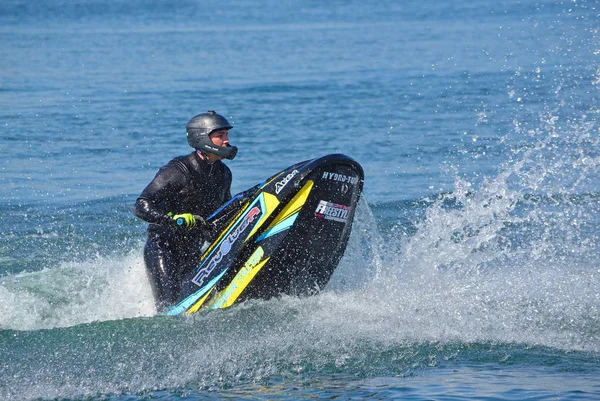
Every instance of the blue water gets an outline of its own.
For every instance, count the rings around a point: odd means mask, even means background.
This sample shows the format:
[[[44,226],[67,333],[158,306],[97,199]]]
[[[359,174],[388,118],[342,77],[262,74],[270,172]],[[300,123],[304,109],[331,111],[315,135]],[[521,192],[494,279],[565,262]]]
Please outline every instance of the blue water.
[[[596,1],[391,1],[267,1],[3,0],[0,4],[0,384],[1,400],[166,400],[249,399],[568,400],[600,400],[600,124],[600,7]],[[142,259],[145,225],[130,214],[133,202],[161,165],[188,151],[183,128],[191,115],[214,108],[236,126],[229,136],[241,151],[229,165],[234,175],[233,192],[244,190],[292,163],[336,152],[354,157],[366,169],[365,188],[348,249],[328,287],[319,296],[248,302],[228,309],[175,318],[157,317]]]

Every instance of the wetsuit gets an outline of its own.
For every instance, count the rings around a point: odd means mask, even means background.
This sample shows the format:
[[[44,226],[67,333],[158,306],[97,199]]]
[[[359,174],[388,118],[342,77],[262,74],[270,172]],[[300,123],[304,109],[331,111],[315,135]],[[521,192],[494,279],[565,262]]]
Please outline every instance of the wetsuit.
[[[147,230],[148,236],[144,252],[144,260],[153,280],[153,288],[159,309],[177,302],[182,278],[197,265],[201,254],[200,250],[205,238],[206,232],[200,225],[190,230],[173,226],[173,219],[167,214],[189,213],[202,216],[206,218],[232,197],[230,190],[232,178],[230,169],[220,161],[210,164],[195,152],[189,155],[177,157],[164,166],[160,168],[152,182],[143,190],[134,207],[134,215],[150,223]]]

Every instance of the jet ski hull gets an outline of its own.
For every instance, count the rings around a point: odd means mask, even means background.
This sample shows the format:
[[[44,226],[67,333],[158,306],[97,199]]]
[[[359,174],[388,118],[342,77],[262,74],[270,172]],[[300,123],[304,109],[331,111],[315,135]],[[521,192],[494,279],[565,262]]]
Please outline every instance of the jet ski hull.
[[[334,154],[292,165],[264,182],[236,196],[208,219],[217,226],[219,234],[205,252],[197,266],[183,282],[180,301],[168,311],[169,315],[192,313],[204,308],[224,308],[248,299],[267,299],[285,294],[302,296],[316,294],[327,284],[344,253],[350,234],[356,208],[363,188],[364,174],[361,165],[345,155]]]

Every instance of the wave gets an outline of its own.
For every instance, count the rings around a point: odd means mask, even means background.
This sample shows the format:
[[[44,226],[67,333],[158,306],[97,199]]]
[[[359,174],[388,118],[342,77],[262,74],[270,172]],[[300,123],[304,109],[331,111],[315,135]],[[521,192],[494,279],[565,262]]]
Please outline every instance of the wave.
[[[150,316],[155,314],[154,301],[140,251],[136,250],[120,257],[104,257],[97,255],[83,262],[65,262],[54,268],[47,268],[37,272],[21,273],[3,277],[0,289],[0,304],[4,305],[4,312],[0,317],[0,329],[25,330],[35,330],[71,326],[96,321],[113,320],[141,316]]]
[[[443,314],[432,316],[398,303],[392,307],[380,302],[366,306],[362,298],[353,293],[340,294],[326,293],[319,296],[302,299],[290,297],[269,301],[251,301],[237,307],[179,318],[147,317],[90,323],[67,328],[26,332],[2,331],[0,338],[6,346],[0,352],[3,361],[2,373],[9,383],[0,389],[2,399],[68,398],[113,394],[141,393],[166,389],[170,392],[209,391],[271,383],[280,380],[318,381],[320,377],[407,377],[429,368],[452,369],[472,365],[530,366],[585,373],[597,371],[597,354],[511,341],[473,340],[478,336],[466,333],[473,325],[452,326]],[[551,332],[538,342],[549,341]],[[489,320],[496,330],[502,326]],[[490,326],[488,332],[496,332]]]

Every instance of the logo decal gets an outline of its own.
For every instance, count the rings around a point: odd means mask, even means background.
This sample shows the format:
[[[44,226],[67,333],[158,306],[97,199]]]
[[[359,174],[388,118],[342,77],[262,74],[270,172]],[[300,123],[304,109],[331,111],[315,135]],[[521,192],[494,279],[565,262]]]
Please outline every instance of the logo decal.
[[[297,174],[298,174],[298,170],[294,170],[291,172],[285,177],[280,181],[275,184],[275,191],[278,195],[281,191],[292,178]]]
[[[322,179],[336,181],[344,183],[346,183],[354,185],[358,183],[359,177],[353,176],[348,176],[341,174],[328,172],[324,172],[322,178]]]
[[[258,206],[254,206],[244,217],[241,222],[222,242],[218,250],[210,260],[207,266],[199,271],[197,275],[193,278],[192,282],[201,287],[204,281],[208,277],[223,258],[228,255],[233,245],[250,224],[254,221],[257,216],[261,214],[261,210]]]
[[[262,247],[258,247],[251,257],[248,259],[238,274],[239,276],[237,281],[241,281],[241,279],[245,278],[249,273],[260,261],[264,255],[264,251]],[[238,284],[236,281],[236,285]]]
[[[251,279],[250,275],[254,276],[257,273],[253,271],[260,262],[264,254],[263,248],[259,246],[252,255],[246,262],[226,289],[219,297],[212,306],[212,308],[222,308],[233,302],[246,287]],[[231,299],[233,295],[235,298]]]
[[[339,222],[346,223],[349,213],[350,207],[321,200],[318,205],[315,211],[315,216],[327,220],[333,220]]]

